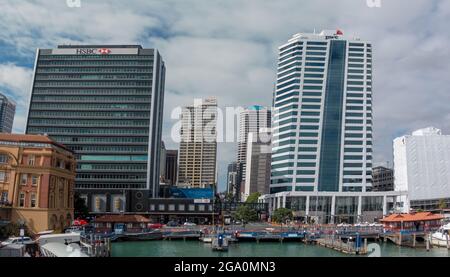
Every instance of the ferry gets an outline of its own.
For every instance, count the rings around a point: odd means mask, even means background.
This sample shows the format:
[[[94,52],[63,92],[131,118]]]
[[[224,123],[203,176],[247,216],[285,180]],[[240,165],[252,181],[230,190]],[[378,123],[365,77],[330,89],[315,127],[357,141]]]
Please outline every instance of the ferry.
[[[111,252],[110,241],[111,240],[102,238],[99,236],[89,235],[91,236],[84,236],[79,233],[52,234],[40,235],[36,241],[39,246],[39,252],[42,257],[109,257]]]
[[[437,231],[433,233],[431,237],[431,241],[432,245],[442,247],[449,247],[450,243],[450,223],[449,223],[445,225],[444,225]]]

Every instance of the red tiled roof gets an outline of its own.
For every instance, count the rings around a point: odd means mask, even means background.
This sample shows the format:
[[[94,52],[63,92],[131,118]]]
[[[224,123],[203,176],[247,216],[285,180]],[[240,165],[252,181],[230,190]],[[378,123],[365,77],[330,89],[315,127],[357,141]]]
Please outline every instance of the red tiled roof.
[[[46,143],[55,145],[60,147],[66,150],[71,151],[65,147],[65,146],[54,141],[52,139],[45,135],[41,135],[21,134],[0,133],[0,141],[22,142],[37,143]]]
[[[444,216],[438,214],[434,214],[430,212],[419,212],[421,213],[405,214],[392,214],[379,221],[384,222],[408,222],[421,221],[425,221],[440,220],[444,218]]]
[[[109,223],[107,222],[114,223],[137,223],[135,222],[142,223],[149,223],[150,221],[149,219],[141,215],[104,215],[95,219],[94,222],[104,222]]]

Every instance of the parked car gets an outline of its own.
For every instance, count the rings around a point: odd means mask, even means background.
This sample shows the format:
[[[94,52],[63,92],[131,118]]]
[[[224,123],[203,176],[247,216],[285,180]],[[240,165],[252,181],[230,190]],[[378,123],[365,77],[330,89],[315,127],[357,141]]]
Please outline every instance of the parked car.
[[[186,222],[182,225],[187,226],[196,226],[196,224],[191,222]]]
[[[22,241],[24,245],[25,244],[33,243],[33,240],[29,237],[11,237],[6,240],[2,242],[1,241],[1,246],[6,246],[12,244],[22,244]]]

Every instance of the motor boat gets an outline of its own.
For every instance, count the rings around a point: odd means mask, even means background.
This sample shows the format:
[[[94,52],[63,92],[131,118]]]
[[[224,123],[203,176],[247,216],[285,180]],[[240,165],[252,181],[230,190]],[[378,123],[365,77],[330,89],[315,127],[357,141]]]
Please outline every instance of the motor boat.
[[[443,247],[448,247],[449,244],[450,246],[450,223],[449,222],[448,224],[441,226],[438,231],[434,232],[431,237],[431,241],[432,245]]]

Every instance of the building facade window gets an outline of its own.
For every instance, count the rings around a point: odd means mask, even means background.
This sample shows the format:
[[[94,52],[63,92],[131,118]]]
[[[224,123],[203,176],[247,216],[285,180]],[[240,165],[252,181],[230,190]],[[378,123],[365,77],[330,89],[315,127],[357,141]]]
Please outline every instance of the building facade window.
[[[37,205],[36,198],[36,194],[34,193],[32,193],[30,197],[30,206],[31,208],[35,208],[37,206],[36,203]]]
[[[29,155],[28,158],[28,165],[30,166],[34,166],[35,164],[35,155]]]
[[[19,197],[19,207],[24,207],[25,205],[25,194],[24,192],[20,192]]]
[[[24,185],[28,185],[27,184],[28,175],[26,174],[22,174],[21,177],[21,185],[26,186]]]
[[[39,180],[38,176],[34,175],[33,174],[31,180],[32,178],[32,186],[37,186],[38,184],[38,180]]]

